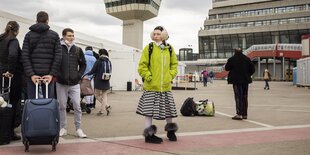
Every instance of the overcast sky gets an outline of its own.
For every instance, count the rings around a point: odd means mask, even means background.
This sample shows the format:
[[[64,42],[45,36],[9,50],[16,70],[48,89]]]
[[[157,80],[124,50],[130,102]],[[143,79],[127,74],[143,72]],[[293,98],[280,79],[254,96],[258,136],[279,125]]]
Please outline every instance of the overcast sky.
[[[105,10],[104,0],[0,0],[1,10],[34,20],[36,19],[36,13],[42,10],[48,12],[50,16],[50,24],[51,24],[63,27],[69,27],[77,31],[119,43],[122,43],[122,21],[107,14]],[[204,19],[207,17],[208,11],[211,7],[212,0],[163,0],[157,17],[144,22],[144,46],[151,41],[149,34],[157,25],[161,25],[166,28],[170,36],[168,42],[174,46],[178,54],[178,49],[181,48],[187,47],[191,45],[195,53],[198,53],[198,32],[201,27],[203,27]]]

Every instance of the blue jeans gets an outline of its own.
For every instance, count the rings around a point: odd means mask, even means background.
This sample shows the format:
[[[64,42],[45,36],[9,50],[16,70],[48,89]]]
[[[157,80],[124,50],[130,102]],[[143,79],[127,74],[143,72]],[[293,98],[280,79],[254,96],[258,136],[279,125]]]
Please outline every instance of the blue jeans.
[[[205,87],[206,85],[207,87],[208,77],[203,77],[203,81]]]
[[[265,81],[265,85],[264,89],[269,89],[269,84],[268,80],[263,80]]]

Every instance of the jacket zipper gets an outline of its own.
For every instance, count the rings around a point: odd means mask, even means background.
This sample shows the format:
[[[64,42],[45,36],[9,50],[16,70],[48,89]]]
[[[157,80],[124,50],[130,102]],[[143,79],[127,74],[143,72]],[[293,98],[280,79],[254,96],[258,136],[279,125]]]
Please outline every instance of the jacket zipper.
[[[162,91],[163,78],[163,67],[164,63],[163,58],[163,51],[161,48],[161,64],[162,62],[161,67],[161,78],[160,85],[161,93],[163,90]]]
[[[68,75],[67,84],[69,85],[70,82],[69,81],[70,77],[69,79],[70,75],[70,61],[69,63],[70,59],[70,49],[72,49],[67,47],[67,52],[68,50],[67,54],[68,52],[68,58],[67,56],[68,60],[67,62],[68,64]]]

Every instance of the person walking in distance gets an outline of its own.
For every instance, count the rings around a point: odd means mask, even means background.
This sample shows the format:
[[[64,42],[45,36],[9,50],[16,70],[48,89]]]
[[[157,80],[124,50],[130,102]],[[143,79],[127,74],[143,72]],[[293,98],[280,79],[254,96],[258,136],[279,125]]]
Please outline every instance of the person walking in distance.
[[[161,143],[163,142],[162,138],[156,136],[157,127],[154,125],[152,125],[152,119],[162,120],[166,120],[165,132],[167,130],[167,136],[170,141],[178,141],[175,133],[178,129],[178,125],[171,120],[177,116],[175,104],[171,90],[171,82],[177,74],[177,69],[178,63],[176,55],[171,45],[166,42],[169,36],[166,30],[162,26],[158,26],[152,31],[151,36],[153,42],[146,46],[143,51],[139,62],[138,71],[140,75],[144,80],[144,91],[141,97],[137,108],[136,113],[145,117],[145,126],[143,134],[145,138],[145,143]]]
[[[203,76],[203,83],[204,87],[207,87],[208,80],[209,76],[209,74],[207,70],[205,70],[201,73]]]
[[[237,120],[247,119],[248,99],[248,87],[249,83],[252,83],[251,75],[253,75],[255,71],[254,65],[253,64],[249,58],[243,54],[241,49],[237,48],[236,50],[235,48],[235,54],[230,58],[228,60],[225,66],[225,71],[229,71],[228,76],[228,84],[232,84],[235,98],[236,106],[236,112],[238,114],[231,118]]]
[[[271,80],[271,75],[269,71],[267,70],[269,69],[265,69],[263,74],[263,78],[265,82],[265,87],[264,88],[265,90],[269,90],[270,89],[269,84],[269,80]]]
[[[55,98],[54,91],[55,88],[53,78],[57,73],[59,69],[60,63],[62,59],[62,55],[60,43],[60,39],[57,33],[51,30],[48,24],[49,20],[49,17],[47,13],[43,11],[37,12],[37,23],[33,25],[29,28],[30,30],[25,36],[22,49],[22,58],[24,71],[27,77],[27,95],[28,99],[35,99],[35,84],[37,80],[43,78],[45,82],[49,83],[48,86],[48,92],[49,92],[48,96],[51,98]],[[43,85],[42,91],[45,92],[45,85]]]
[[[104,109],[107,113],[107,115],[109,115],[111,111],[112,107],[108,104],[107,95],[108,91],[110,88],[110,81],[112,70],[112,64],[110,60],[109,59],[109,55],[106,49],[100,49],[99,52],[99,58],[95,63],[93,67],[90,72],[89,72],[85,75],[94,75],[95,77],[95,96],[101,104],[101,106],[99,112],[98,111],[97,115],[102,116],[104,113]]]
[[[84,54],[86,62],[86,68],[84,72],[84,75],[90,71],[93,67],[96,61],[96,59],[93,54],[93,51],[86,48],[88,50],[85,50]],[[92,108],[94,107],[93,103],[94,105],[94,95],[87,95],[89,96],[85,96],[84,98],[86,101],[86,105],[88,108]],[[90,76],[83,76],[83,78],[89,80],[91,82],[91,86],[94,91],[94,79]]]
[[[85,70],[86,66],[86,61],[82,49],[74,44],[74,31],[70,28],[65,28],[62,32],[63,37],[61,40],[61,44],[63,57],[57,77],[56,90],[57,94],[57,98],[59,102],[60,108],[60,136],[64,136],[67,135],[67,115],[66,110],[68,97],[70,97],[74,110],[74,121],[76,132],[76,136],[83,138],[87,137],[81,128],[81,121],[82,113],[80,103],[80,85],[79,83]]]

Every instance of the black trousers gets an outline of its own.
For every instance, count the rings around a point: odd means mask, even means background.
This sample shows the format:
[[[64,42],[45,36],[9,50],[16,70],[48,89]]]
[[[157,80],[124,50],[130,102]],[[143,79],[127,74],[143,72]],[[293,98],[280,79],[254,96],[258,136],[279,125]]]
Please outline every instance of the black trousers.
[[[240,84],[242,85],[233,84],[234,95],[235,97],[236,107],[236,111],[237,115],[246,116],[247,116],[248,102],[248,84]]]

